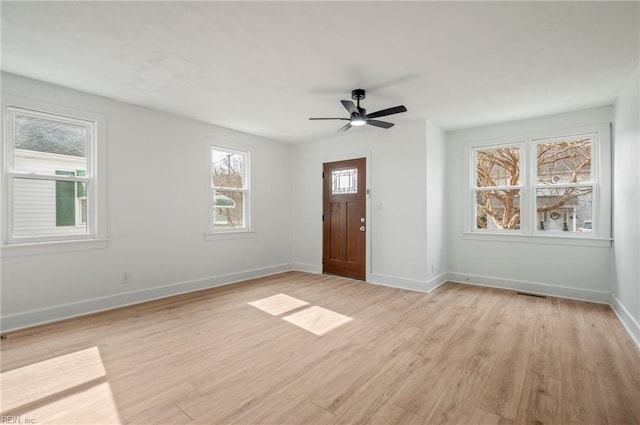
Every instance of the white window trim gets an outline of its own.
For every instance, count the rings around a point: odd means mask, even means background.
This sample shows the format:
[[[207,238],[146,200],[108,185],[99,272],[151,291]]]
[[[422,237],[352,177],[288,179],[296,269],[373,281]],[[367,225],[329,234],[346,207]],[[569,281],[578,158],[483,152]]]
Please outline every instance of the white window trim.
[[[206,241],[235,239],[250,238],[254,237],[256,232],[252,225],[252,207],[251,156],[251,151],[248,147],[216,139],[208,139],[205,144],[206,148],[206,191],[206,222],[203,236]],[[244,201],[244,226],[236,228],[224,228],[216,229],[212,227],[213,219],[213,187],[211,183],[211,176],[212,170],[211,155],[213,149],[237,153],[245,155],[246,159],[246,186],[241,190],[236,190],[245,194]]]
[[[9,257],[25,255],[36,255],[90,249],[99,249],[107,247],[107,217],[106,160],[107,154],[106,117],[101,114],[26,98],[4,92],[1,107],[5,131],[3,135],[3,154],[4,160],[1,181],[2,194],[0,203],[4,218],[0,227],[0,257]],[[72,122],[80,120],[95,123],[94,143],[88,149],[87,174],[94,177],[80,177],[62,176],[58,179],[88,182],[87,192],[96,194],[91,197],[91,207],[88,212],[87,235],[67,235],[51,237],[17,238],[11,239],[11,223],[12,215],[10,197],[12,193],[12,176],[34,178],[38,176],[10,172],[13,166],[13,146],[8,146],[13,139],[8,136],[14,124],[10,121],[10,108],[23,109],[36,114],[55,115],[68,118]],[[57,180],[56,176],[45,176],[49,180]]]
[[[466,143],[466,154],[465,180],[468,185],[464,207],[463,239],[476,240],[579,246],[608,247],[612,246],[611,229],[611,132],[609,123],[588,126],[541,131],[513,137]],[[565,235],[549,234],[537,230],[535,221],[536,213],[535,185],[534,152],[536,142],[572,137],[578,135],[596,135],[592,152],[596,159],[592,164],[593,182],[585,185],[594,187],[593,198],[593,219],[597,228],[591,233],[573,233]],[[522,214],[520,230],[492,230],[475,228],[475,152],[479,149],[517,145],[524,142],[525,155],[521,155],[521,168],[524,161],[528,161],[521,176],[521,208]]]

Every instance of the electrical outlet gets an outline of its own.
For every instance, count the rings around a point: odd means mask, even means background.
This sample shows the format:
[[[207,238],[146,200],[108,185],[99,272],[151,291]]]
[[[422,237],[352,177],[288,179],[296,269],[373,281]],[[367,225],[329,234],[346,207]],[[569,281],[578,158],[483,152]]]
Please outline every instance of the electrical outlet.
[[[127,272],[126,272],[122,274],[122,278],[121,283],[123,284],[127,284],[131,283],[131,273]]]

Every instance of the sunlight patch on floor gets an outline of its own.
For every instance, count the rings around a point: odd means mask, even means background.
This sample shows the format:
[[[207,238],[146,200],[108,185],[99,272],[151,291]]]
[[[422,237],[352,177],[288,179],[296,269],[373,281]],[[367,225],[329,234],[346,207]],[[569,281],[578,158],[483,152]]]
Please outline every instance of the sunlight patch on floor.
[[[81,423],[102,424],[117,424],[121,423],[98,348],[92,347],[87,349],[39,362],[0,374],[0,386],[2,390],[0,410],[3,417],[14,417],[22,423],[51,424],[77,424]]]
[[[284,320],[299,327],[317,335],[320,336],[354,319],[352,318],[318,306],[314,306],[302,311],[283,317]]]
[[[293,297],[281,293],[276,295],[247,303],[274,316],[276,316],[291,311],[303,306],[308,305],[308,303]]]

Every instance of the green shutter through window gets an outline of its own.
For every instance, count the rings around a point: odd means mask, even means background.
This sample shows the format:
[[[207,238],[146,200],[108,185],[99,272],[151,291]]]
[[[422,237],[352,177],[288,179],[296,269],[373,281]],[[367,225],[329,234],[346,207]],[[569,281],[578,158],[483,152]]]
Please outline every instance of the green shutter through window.
[[[56,226],[75,226],[75,205],[76,199],[75,182],[63,181],[56,181]],[[76,174],[72,171],[64,171],[56,170],[56,175],[67,176],[73,176]]]
[[[77,198],[83,198],[87,196],[86,189],[86,182],[77,182],[77,190],[76,194]],[[86,170],[76,170],[76,176],[81,177],[86,177]]]

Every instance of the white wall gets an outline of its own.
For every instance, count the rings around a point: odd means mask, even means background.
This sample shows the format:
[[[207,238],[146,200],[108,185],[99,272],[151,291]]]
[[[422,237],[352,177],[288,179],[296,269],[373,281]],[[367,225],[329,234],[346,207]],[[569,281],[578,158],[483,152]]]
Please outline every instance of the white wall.
[[[613,220],[614,246],[612,292],[612,305],[624,324],[640,346],[640,168],[640,110],[639,106],[640,90],[640,72],[637,68],[617,99],[615,106],[614,137],[614,197]]]
[[[434,124],[427,120],[426,127],[426,159],[427,181],[426,215],[427,221],[427,269],[428,286],[430,290],[447,280],[447,226],[446,181],[446,139],[444,131]]]
[[[603,302],[609,302],[610,293],[611,250],[606,242],[603,246],[569,246],[552,243],[495,240],[472,240],[463,236],[469,191],[468,181],[465,176],[469,176],[469,144],[479,142],[499,142],[508,139],[517,140],[524,135],[548,131],[568,129],[589,125],[608,124],[612,118],[612,107],[602,107],[593,109],[450,132],[447,135],[447,183],[449,224],[448,229],[448,267],[450,280],[480,284],[559,296]]]
[[[108,143],[108,247],[103,249],[1,258],[1,310],[3,331],[82,313],[221,284],[290,269],[291,265],[291,145],[229,130],[189,119],[129,105],[8,74],[3,74],[3,92],[44,102],[96,112],[106,116]],[[206,208],[208,171],[206,145],[215,140],[218,144],[247,147],[251,152],[252,203],[254,235],[250,238],[227,240],[205,241],[203,237]],[[123,272],[131,273],[132,283],[121,284]]]
[[[430,277],[429,266],[432,262],[427,259],[427,175],[426,166],[427,144],[427,127],[424,120],[399,124],[388,130],[373,128],[358,128],[331,138],[297,146],[294,155],[294,259],[296,268],[314,272],[321,272],[322,246],[322,163],[348,158],[367,157],[369,198],[367,212],[368,234],[368,250],[367,281],[418,290],[427,290]],[[441,147],[441,141],[437,140],[437,127],[432,126],[430,130],[434,136],[433,149],[436,154]],[[442,272],[445,266],[442,257],[438,257],[439,264],[434,264],[434,270]],[[439,185],[435,171],[434,185]]]

